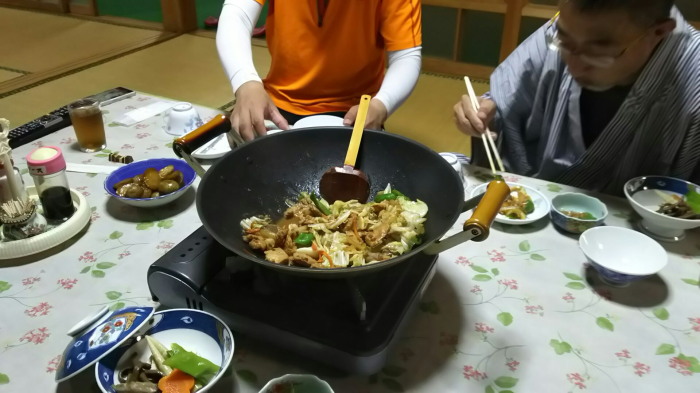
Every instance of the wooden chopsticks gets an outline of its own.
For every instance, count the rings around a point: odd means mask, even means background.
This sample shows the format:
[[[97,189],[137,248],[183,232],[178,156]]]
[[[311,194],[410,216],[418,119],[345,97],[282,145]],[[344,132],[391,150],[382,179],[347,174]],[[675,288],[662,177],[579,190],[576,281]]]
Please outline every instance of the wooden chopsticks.
[[[481,136],[481,137],[489,162],[493,174],[497,174],[496,168],[495,168],[491,151],[492,150],[497,162],[500,171],[505,173],[505,170],[501,159],[494,141],[491,135],[490,131],[487,126],[485,132]],[[469,77],[465,76],[464,79],[465,83],[474,111],[478,112],[480,106],[474,90]]]

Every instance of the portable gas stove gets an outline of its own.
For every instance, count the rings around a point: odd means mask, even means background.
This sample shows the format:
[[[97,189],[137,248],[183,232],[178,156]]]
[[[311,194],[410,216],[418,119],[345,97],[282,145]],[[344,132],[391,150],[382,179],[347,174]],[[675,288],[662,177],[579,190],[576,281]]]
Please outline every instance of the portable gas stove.
[[[174,308],[192,308],[206,311],[218,316],[234,330],[295,353],[353,374],[372,374],[380,370],[386,362],[388,354],[419,302],[435,271],[437,255],[420,254],[393,267],[355,278],[339,279],[316,279],[283,274],[238,256],[215,241],[202,226],[149,267],[148,284],[153,298],[164,306]]]

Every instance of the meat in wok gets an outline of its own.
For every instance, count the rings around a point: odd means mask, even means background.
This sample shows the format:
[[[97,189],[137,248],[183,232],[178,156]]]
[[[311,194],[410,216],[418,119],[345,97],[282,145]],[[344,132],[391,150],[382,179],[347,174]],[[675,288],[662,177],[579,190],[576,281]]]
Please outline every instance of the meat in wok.
[[[386,260],[408,252],[415,244],[420,244],[428,208],[422,200],[413,200],[388,185],[386,189],[379,192],[373,201],[364,204],[354,200],[345,202],[337,201],[330,205],[315,195],[302,192],[297,201],[291,204],[280,221],[274,222],[270,216],[253,216],[242,220],[243,238],[252,248],[264,253],[266,260],[280,264],[317,268],[338,268],[360,266]]]

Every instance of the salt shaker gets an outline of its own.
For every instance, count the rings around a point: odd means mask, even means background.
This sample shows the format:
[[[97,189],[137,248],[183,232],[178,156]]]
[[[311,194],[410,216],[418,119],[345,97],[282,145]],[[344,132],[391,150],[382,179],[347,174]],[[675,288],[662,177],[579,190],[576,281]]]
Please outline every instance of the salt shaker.
[[[59,223],[66,220],[72,216],[75,210],[73,204],[67,179],[65,172],[66,168],[66,163],[60,148],[55,146],[45,146],[38,148],[26,156],[29,172],[33,179],[46,219],[51,223]]]

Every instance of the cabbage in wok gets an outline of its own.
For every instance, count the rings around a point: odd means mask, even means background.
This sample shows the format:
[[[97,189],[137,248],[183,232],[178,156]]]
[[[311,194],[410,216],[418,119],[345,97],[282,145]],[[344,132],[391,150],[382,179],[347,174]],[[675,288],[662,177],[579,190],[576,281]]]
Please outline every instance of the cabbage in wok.
[[[281,264],[320,268],[334,268],[360,266],[392,258],[408,252],[415,245],[421,243],[428,207],[423,201],[410,199],[389,185],[375,197],[374,201],[363,204],[353,200],[347,202],[337,201],[330,205],[324,200],[317,198],[314,194],[302,193],[296,202],[289,207],[280,221],[274,223],[269,216],[255,216],[241,220],[243,238],[252,248],[264,252],[266,260]]]

